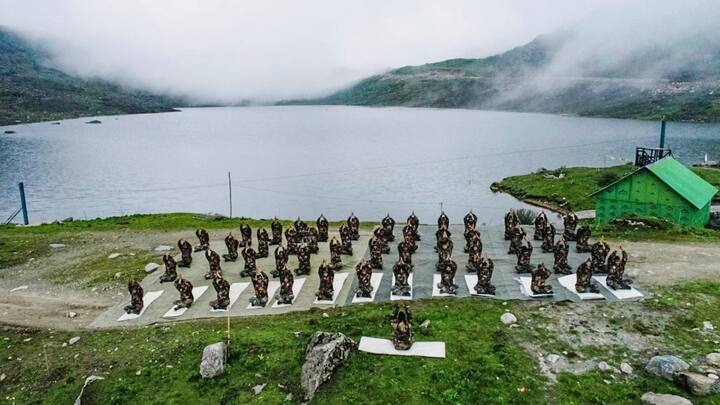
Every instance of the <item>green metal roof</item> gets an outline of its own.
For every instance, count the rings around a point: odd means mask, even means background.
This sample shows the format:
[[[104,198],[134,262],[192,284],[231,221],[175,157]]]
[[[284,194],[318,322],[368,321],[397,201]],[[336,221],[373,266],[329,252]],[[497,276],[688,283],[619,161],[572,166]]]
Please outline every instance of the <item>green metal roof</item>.
[[[616,184],[641,170],[648,170],[694,206],[699,209],[703,208],[713,197],[719,190],[706,181],[684,165],[670,156],[669,156],[643,167],[627,175],[615,182],[591,194],[594,195]]]

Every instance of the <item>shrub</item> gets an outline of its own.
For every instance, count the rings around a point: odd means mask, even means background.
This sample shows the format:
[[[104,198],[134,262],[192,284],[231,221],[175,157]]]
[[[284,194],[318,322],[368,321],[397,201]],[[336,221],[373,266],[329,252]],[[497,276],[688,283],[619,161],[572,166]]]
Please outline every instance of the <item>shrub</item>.
[[[537,215],[537,214],[534,210],[528,209],[522,208],[524,209],[519,209],[515,211],[521,225],[530,225],[534,224],[534,221]]]

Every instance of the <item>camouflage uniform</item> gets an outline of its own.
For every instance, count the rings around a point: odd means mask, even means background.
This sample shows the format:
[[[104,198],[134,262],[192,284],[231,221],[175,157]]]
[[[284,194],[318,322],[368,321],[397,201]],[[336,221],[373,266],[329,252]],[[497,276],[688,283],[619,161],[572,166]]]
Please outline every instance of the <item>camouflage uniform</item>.
[[[220,264],[220,257],[217,253],[209,249],[205,251],[205,256],[208,262],[209,266],[209,272],[204,275],[204,279],[213,279],[217,277],[222,275],[222,272]]]
[[[130,294],[131,300],[130,305],[124,307],[125,312],[129,314],[140,314],[144,305],[143,298],[143,289],[139,283],[135,280],[131,278],[128,283],[128,290]]]
[[[478,269],[482,261],[482,250],[476,245],[471,247],[468,256],[468,262],[466,268],[468,272],[476,272]]]
[[[177,264],[171,254],[166,254],[163,256],[163,260],[165,267],[165,271],[163,275],[161,275],[160,280],[161,283],[166,282],[173,282],[177,277],[177,273],[176,268]]]
[[[383,245],[382,247],[382,242],[378,237],[373,236],[369,241],[370,254],[370,258],[369,265],[374,269],[382,269],[383,265],[382,251]]]
[[[195,233],[199,240],[199,245],[197,245],[194,249],[195,252],[206,250],[209,248],[209,235],[207,231],[203,229],[197,229]]]
[[[327,242],[329,238],[328,231],[329,225],[327,220],[322,213],[321,215],[316,221],[318,232],[318,242]]]
[[[414,267],[412,263],[412,255],[417,247],[415,246],[414,238],[410,235],[404,236],[403,240],[397,245],[399,259],[412,267],[410,268]]]
[[[287,249],[289,255],[297,254],[298,247],[298,243],[297,232],[295,228],[290,227],[285,231],[285,235],[287,244]]]
[[[458,286],[454,282],[455,275],[457,270],[457,264],[449,257],[442,265],[441,270],[440,268],[441,276],[440,282],[437,286],[442,294],[456,294]]]
[[[519,220],[514,210],[510,210],[504,217],[504,240],[511,240],[514,229],[519,225]]]
[[[241,252],[243,257],[244,263],[244,267],[240,274],[241,277],[252,276],[254,271],[256,270],[256,261],[257,255],[255,251],[252,247],[245,247]]]
[[[546,281],[550,276],[550,272],[543,264],[539,264],[536,268],[532,270],[531,290],[533,294],[553,294],[552,287],[547,285],[546,286]]]
[[[408,245],[411,250],[411,253],[413,253],[418,249],[417,244],[415,236],[416,234],[413,230],[413,229],[410,225],[406,225],[403,229],[403,241]]]
[[[280,304],[292,304],[294,299],[293,287],[294,283],[294,278],[291,271],[285,266],[280,274],[280,289],[278,294],[277,303]]]
[[[523,228],[517,225],[512,231],[509,249],[507,254],[518,254],[519,249],[522,244],[523,239],[527,236]]]
[[[408,216],[407,222],[407,226],[408,224],[411,228],[413,232],[413,236],[416,242],[421,240],[421,237],[418,231],[419,225],[419,220],[417,216],[416,216],[414,212],[413,211],[409,217]]]
[[[251,246],[252,242],[252,230],[250,226],[246,224],[242,224],[240,227],[241,241],[240,246],[244,248],[247,247]]]
[[[451,233],[445,225],[439,227],[435,234],[436,238],[436,241],[439,243],[440,240],[446,239],[450,239],[451,237]],[[438,249],[436,244],[436,246],[436,252]]]
[[[228,253],[223,255],[224,260],[227,262],[235,262],[238,257],[238,252],[239,242],[230,232],[225,238],[225,242],[227,249]]]
[[[177,310],[181,308],[190,308],[194,302],[194,298],[192,293],[193,287],[191,283],[187,279],[177,278],[174,283],[175,287],[180,294],[180,299],[174,302],[175,306],[174,309]]]
[[[530,241],[524,238],[525,243],[521,243],[517,253],[517,263],[515,268],[518,273],[528,273],[532,271],[532,266],[530,265],[530,261],[533,249],[533,247]]]
[[[358,282],[358,285],[355,291],[356,297],[370,298],[372,294],[373,288],[371,284],[372,269],[369,263],[365,260],[361,260],[356,266],[356,274]]]
[[[568,261],[569,246],[563,235],[558,241],[554,249],[554,264],[553,268],[556,274],[571,274],[572,267],[568,265]]]
[[[302,245],[298,250],[297,254],[298,262],[298,267],[296,270],[296,275],[305,275],[310,274],[311,270],[310,255],[310,248],[306,245]]]
[[[555,239],[556,231],[554,225],[548,222],[545,226],[545,231],[541,248],[543,252],[548,253],[553,252],[555,247]]]
[[[381,223],[385,233],[386,237],[387,240],[391,242],[395,240],[395,238],[393,233],[394,231],[395,221],[388,213],[383,219]]]
[[[589,292],[598,293],[599,291],[596,285],[592,281],[592,277],[593,273],[591,263],[591,259],[587,259],[587,260],[579,265],[576,272],[576,283],[575,288],[578,293],[585,293]]]
[[[307,243],[311,254],[316,254],[319,252],[318,239],[319,235],[317,229],[313,227],[308,228]]]
[[[225,279],[221,277],[213,278],[213,286],[217,294],[216,300],[214,300],[209,303],[212,309],[224,310],[229,306],[230,302],[229,294],[230,292],[230,285]]]
[[[265,307],[269,299],[268,294],[268,289],[269,279],[267,275],[261,270],[259,268],[255,268],[255,270],[252,276],[252,281],[254,288],[255,292],[255,296],[250,299],[249,301],[252,306],[258,306]]]
[[[181,252],[181,260],[178,264],[178,267],[190,268],[192,261],[192,247],[190,243],[184,239],[180,239],[178,242],[178,247]]]
[[[539,241],[544,240],[545,231],[548,223],[548,220],[546,215],[543,211],[536,216],[534,223],[534,230],[533,239]]]
[[[308,225],[304,222],[298,217],[294,223],[294,227],[296,231],[297,236],[296,236],[298,244],[299,243],[306,243],[307,239]]]
[[[589,239],[591,235],[591,231],[588,225],[583,225],[577,230],[576,237],[576,251],[579,253],[586,253],[591,251],[589,243]]]
[[[412,315],[409,308],[406,304],[402,304],[402,308],[396,304],[391,322],[392,334],[392,340],[395,350],[409,350],[412,346],[415,340],[412,328]]]
[[[466,245],[464,249],[465,252],[468,253],[470,252],[472,247],[475,246],[479,247],[480,252],[482,252],[482,243],[481,236],[480,232],[473,228],[466,232],[465,235]]]
[[[355,213],[351,213],[351,215],[347,220],[347,224],[350,231],[350,239],[356,242],[359,238],[359,219],[353,214]]]
[[[606,262],[607,256],[610,251],[610,247],[605,241],[599,241],[592,245],[591,250],[591,266],[594,273],[600,273],[602,274],[607,272]]]
[[[400,260],[393,266],[394,284],[391,290],[391,294],[398,296],[410,296],[412,289],[409,283],[409,275],[411,271],[410,265],[406,263]]]
[[[385,228],[381,227],[377,227],[373,232],[373,236],[377,238],[380,241],[381,245],[381,250],[382,254],[389,254],[390,252],[390,248],[389,246],[387,234]]]
[[[631,280],[625,279],[624,276],[625,267],[628,257],[627,253],[620,246],[620,255],[615,250],[609,257],[607,266],[608,270],[607,283],[608,287],[616,290],[619,289],[630,289]]]
[[[471,210],[463,219],[465,228],[465,231],[466,235],[469,231],[477,229],[476,228],[477,224],[477,217]]]
[[[442,269],[450,258],[453,248],[453,243],[451,239],[446,238],[438,241],[437,249],[438,255],[438,262],[436,266],[437,271],[441,271]]]
[[[263,228],[259,228],[257,231],[258,248],[257,257],[260,258],[267,258],[269,255],[269,236],[267,230]]]
[[[316,296],[318,300],[328,301],[332,301],[334,293],[334,288],[333,284],[334,278],[334,271],[323,261],[319,268],[318,274],[319,272],[320,283],[318,291],[316,292]]]
[[[351,238],[350,229],[347,225],[343,224],[339,230],[341,240],[342,254],[347,255],[353,255],[352,245]]]
[[[478,279],[474,289],[477,294],[495,295],[496,288],[491,283],[494,268],[494,264],[492,260],[488,257],[482,258],[477,271]]]
[[[576,241],[576,229],[578,221],[578,217],[574,213],[570,212],[563,217],[564,231],[563,235],[567,241]]]
[[[447,229],[450,225],[448,216],[442,211],[438,219],[437,223],[439,228],[443,227]]]
[[[330,265],[333,270],[337,270],[342,267],[342,261],[341,257],[342,253],[342,245],[340,241],[334,236],[329,243],[330,255]]]
[[[276,219],[275,217],[271,224],[271,228],[272,238],[270,242],[270,245],[280,245],[282,242],[282,227],[281,223]]]

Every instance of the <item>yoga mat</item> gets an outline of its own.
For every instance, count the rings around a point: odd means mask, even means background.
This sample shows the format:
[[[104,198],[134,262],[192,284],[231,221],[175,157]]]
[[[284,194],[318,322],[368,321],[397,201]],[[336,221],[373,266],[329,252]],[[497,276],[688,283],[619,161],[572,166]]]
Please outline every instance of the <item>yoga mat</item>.
[[[370,353],[403,356],[416,356],[438,358],[445,358],[445,342],[415,342],[409,350],[396,350],[391,340],[363,336],[360,341],[359,350]]]
[[[626,290],[620,289],[614,289],[610,288],[607,284],[607,276],[593,276],[594,279],[618,299],[621,300],[625,299],[640,298],[644,296],[641,292],[631,286],[631,288]]]
[[[303,286],[305,282],[306,278],[302,277],[304,278],[295,279],[293,285],[293,294],[294,296],[293,303],[295,303]],[[279,308],[291,306],[293,304],[279,304],[277,301],[277,297],[275,297],[275,301],[271,307],[274,308]]]
[[[186,312],[188,308],[180,308],[176,310],[174,304],[162,317],[178,317],[182,315]],[[200,286],[198,287],[194,287],[192,291],[193,296],[194,300],[193,305],[195,305],[199,297],[203,295],[208,288],[208,286]]]
[[[336,301],[339,294],[349,273],[336,273],[334,277],[333,286],[334,291],[333,298],[330,302],[330,300],[325,301],[321,301],[316,298],[313,304],[328,305],[333,305]]]
[[[410,273],[408,279],[408,283],[411,289],[410,291],[410,295],[408,296],[395,295],[391,293],[390,298],[392,301],[401,300],[412,300],[413,298],[414,291],[413,282],[413,273]],[[391,282],[392,281],[391,288],[391,290],[395,283],[395,278],[393,274]]]
[[[230,285],[230,289],[229,293],[230,303],[226,309],[211,309],[210,312],[225,312],[231,309],[233,305],[237,300],[241,294],[251,283],[245,282],[241,282],[239,283],[234,283]]]
[[[580,297],[581,300],[595,300],[606,299],[602,294],[589,292],[587,293],[578,293],[575,288],[577,278],[577,274],[572,274],[557,278],[558,282],[566,289]]]
[[[160,290],[161,291],[154,291],[146,293],[143,297],[143,302],[144,304],[141,310],[140,314],[131,314],[125,313],[116,320],[119,322],[129,320],[136,319],[142,316],[146,309],[158,298],[162,295],[164,291]]]
[[[275,294],[280,287],[280,281],[270,281],[268,285],[268,303],[272,300]],[[246,309],[255,309],[264,308],[266,307],[258,306],[253,306],[253,305],[249,303]],[[266,306],[267,308],[267,303]]]
[[[373,273],[371,277],[371,284],[373,289],[371,293],[371,297],[357,297],[354,291],[352,292],[353,296],[352,303],[359,303],[372,302],[374,299],[377,292],[379,286],[383,277],[383,273]]]

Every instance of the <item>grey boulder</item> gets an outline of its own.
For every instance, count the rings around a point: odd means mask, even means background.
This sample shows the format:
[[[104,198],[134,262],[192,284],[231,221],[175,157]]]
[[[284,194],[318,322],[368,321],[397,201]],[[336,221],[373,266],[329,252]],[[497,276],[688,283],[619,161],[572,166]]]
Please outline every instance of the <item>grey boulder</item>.
[[[685,398],[679,396],[667,394],[657,394],[652,392],[648,392],[642,395],[641,400],[644,405],[692,405],[692,402]]]
[[[316,332],[312,336],[305,351],[305,361],[302,367],[301,376],[301,388],[303,389],[305,400],[309,402],[320,385],[329,380],[334,372],[348,359],[356,345],[354,341],[341,333]]]
[[[646,366],[646,370],[650,373],[657,376],[662,377],[673,382],[676,375],[689,369],[689,365],[683,360],[675,356],[669,355],[665,355],[663,356],[656,356],[652,357]]]
[[[203,378],[213,378],[220,375],[224,372],[224,364],[226,356],[226,344],[223,342],[219,342],[214,344],[209,345],[204,348],[200,368],[200,373]]]
[[[720,380],[708,376],[703,374],[691,372],[682,372],[679,374],[680,382],[693,394],[699,396],[705,396],[717,393],[720,393]]]

